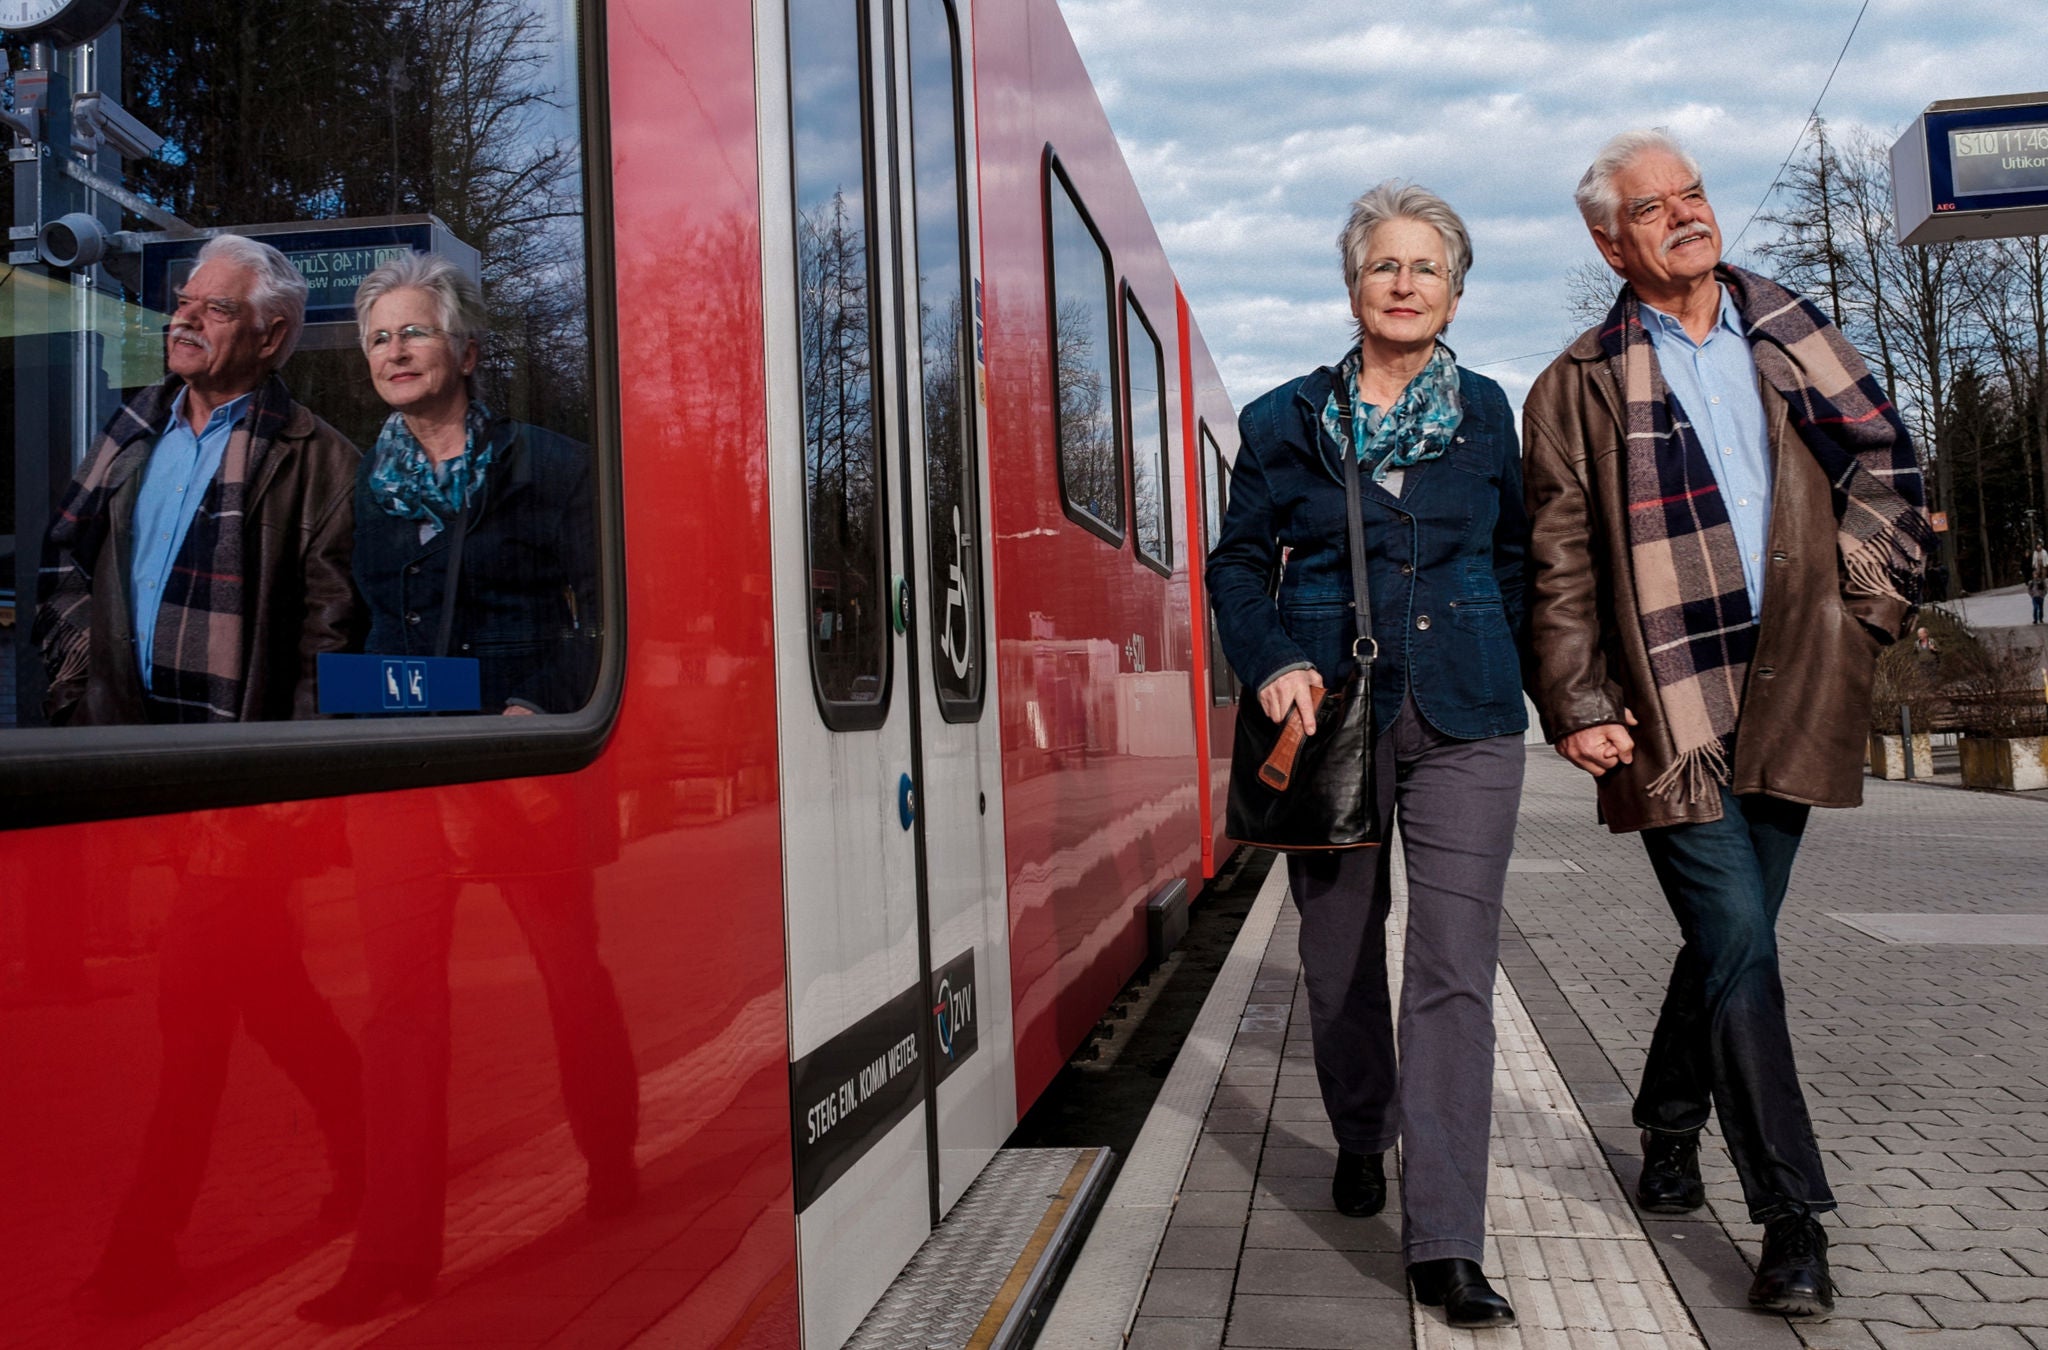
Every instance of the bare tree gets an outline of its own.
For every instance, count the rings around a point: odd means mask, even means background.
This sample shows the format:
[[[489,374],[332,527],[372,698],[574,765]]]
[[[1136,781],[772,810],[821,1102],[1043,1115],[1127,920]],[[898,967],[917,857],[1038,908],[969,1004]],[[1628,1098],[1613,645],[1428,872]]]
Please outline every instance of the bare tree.
[[[1621,287],[1621,279],[1603,260],[1581,260],[1566,272],[1566,304],[1572,330],[1567,340],[1575,340],[1584,330],[1602,322],[1611,310]]]
[[[1067,497],[1107,524],[1121,526],[1121,473],[1109,400],[1109,382],[1097,349],[1094,330],[1101,314],[1083,302],[1071,301],[1060,305],[1056,315],[1055,362],[1060,453]]]

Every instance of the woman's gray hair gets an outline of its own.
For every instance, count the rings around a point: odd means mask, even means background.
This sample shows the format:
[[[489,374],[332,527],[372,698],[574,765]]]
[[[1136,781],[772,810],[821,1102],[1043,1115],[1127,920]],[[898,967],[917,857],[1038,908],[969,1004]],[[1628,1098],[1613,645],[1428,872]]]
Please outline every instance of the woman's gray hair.
[[[489,328],[488,314],[479,284],[447,257],[408,251],[371,272],[359,285],[354,301],[361,346],[368,352],[370,312],[376,303],[394,290],[419,289],[433,298],[438,314],[438,326],[445,331],[455,348],[471,340],[481,343]]]
[[[286,323],[285,339],[271,365],[273,371],[283,366],[295,350],[303,331],[309,286],[303,275],[277,248],[245,236],[224,233],[213,236],[200,249],[195,260],[195,268],[216,260],[247,269],[255,279],[248,299],[266,327],[272,320],[282,318]]]
[[[1470,237],[1464,222],[1443,198],[1419,185],[1392,179],[1381,182],[1356,199],[1338,241],[1343,262],[1347,296],[1354,294],[1369,251],[1372,232],[1381,224],[1394,219],[1411,219],[1435,228],[1442,239],[1449,267],[1452,294],[1462,294],[1464,280],[1473,259]]]
[[[1682,147],[1673,135],[1663,128],[1626,130],[1610,139],[1597,154],[1575,189],[1575,201],[1588,227],[1602,230],[1611,235],[1620,227],[1621,200],[1614,179],[1644,153],[1661,151],[1675,156],[1695,179],[1701,178],[1701,169],[1696,159]]]

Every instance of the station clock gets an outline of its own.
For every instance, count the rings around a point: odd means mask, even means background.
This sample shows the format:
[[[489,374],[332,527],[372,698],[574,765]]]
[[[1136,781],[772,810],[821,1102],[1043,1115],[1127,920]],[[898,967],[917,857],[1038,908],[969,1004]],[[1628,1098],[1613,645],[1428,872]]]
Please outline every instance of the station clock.
[[[118,18],[127,0],[0,0],[0,31],[30,41],[48,41],[60,47],[77,45],[96,37]]]

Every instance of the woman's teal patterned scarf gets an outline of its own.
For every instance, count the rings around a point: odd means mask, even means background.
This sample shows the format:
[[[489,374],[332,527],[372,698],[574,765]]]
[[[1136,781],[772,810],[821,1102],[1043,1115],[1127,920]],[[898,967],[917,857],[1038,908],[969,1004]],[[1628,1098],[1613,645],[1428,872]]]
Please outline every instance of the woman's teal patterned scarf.
[[[1376,415],[1356,415],[1353,419],[1353,448],[1361,465],[1371,467],[1373,480],[1383,484],[1389,472],[1439,457],[1449,449],[1462,418],[1458,373],[1453,352],[1438,342],[1428,363],[1409,383],[1393,407]],[[1336,375],[1347,383],[1354,406],[1362,411],[1368,407],[1359,396],[1360,348],[1354,347],[1341,362]],[[1340,445],[1344,441],[1334,392],[1322,412],[1323,426]]]
[[[483,494],[494,448],[487,434],[491,414],[479,401],[471,400],[465,418],[466,438],[464,454],[449,462],[445,473],[437,473],[435,464],[406,425],[402,412],[393,412],[383,426],[373,451],[369,487],[379,506],[393,518],[416,520],[442,529]]]

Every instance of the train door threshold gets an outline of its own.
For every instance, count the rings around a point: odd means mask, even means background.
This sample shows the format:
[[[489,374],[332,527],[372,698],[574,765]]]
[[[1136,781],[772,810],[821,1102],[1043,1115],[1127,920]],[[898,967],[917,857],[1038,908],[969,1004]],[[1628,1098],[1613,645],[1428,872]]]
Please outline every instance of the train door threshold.
[[[846,1343],[849,1350],[1000,1350],[1022,1344],[1033,1311],[1108,1187],[1113,1151],[1105,1147],[1007,1148],[998,1152]]]

